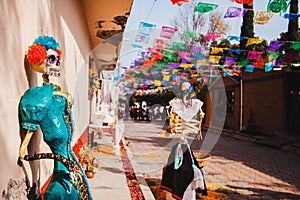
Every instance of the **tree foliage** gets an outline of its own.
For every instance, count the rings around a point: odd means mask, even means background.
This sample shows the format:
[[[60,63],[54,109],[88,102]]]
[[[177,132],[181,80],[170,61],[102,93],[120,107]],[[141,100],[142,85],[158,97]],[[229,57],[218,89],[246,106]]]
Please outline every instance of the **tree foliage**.
[[[285,32],[281,33],[280,39],[282,40],[289,41],[300,41],[300,36],[298,22],[298,17],[295,18],[290,20],[289,19],[288,28],[287,32]],[[297,14],[299,9],[298,6],[298,0],[291,0],[290,5],[289,13],[292,14]]]
[[[206,13],[194,12],[194,9],[197,5],[197,1],[193,0],[192,1],[183,5],[180,9],[177,16],[172,20],[171,24],[178,29],[178,33],[180,40],[186,43],[193,43],[201,41],[201,38],[207,33],[214,33],[223,36],[229,31],[230,27],[229,23],[225,21],[223,17],[223,13],[216,10],[210,11],[212,12]],[[191,38],[187,39],[185,36],[185,31],[187,30],[192,31],[196,34],[195,38]]]
[[[241,28],[241,32],[240,36],[245,39],[242,40],[240,46],[241,44],[241,48],[244,49],[247,41],[247,38],[253,38],[254,36],[254,27],[253,22],[254,16],[253,5],[251,6],[244,4],[243,7],[244,9],[248,9],[248,10],[243,17],[243,20]]]

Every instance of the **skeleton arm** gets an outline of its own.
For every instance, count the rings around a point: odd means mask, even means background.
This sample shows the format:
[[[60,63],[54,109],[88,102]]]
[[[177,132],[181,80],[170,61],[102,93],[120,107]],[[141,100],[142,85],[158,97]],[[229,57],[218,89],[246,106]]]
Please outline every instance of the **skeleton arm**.
[[[19,158],[24,159],[25,154],[27,149],[27,147],[32,137],[33,133],[33,131],[29,130],[28,130],[26,134],[24,139],[23,140],[19,149]]]
[[[202,111],[201,106],[200,108],[200,117],[198,127],[197,139],[199,140],[202,139],[201,127],[203,118],[204,118],[205,113]]]

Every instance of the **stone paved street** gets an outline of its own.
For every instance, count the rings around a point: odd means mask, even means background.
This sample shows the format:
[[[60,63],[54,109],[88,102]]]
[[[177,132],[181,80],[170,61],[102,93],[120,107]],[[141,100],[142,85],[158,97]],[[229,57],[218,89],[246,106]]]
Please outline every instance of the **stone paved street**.
[[[213,148],[209,153],[213,156],[210,161],[204,169],[204,173],[207,184],[210,189],[215,189],[222,188],[239,193],[231,196],[232,199],[300,199],[300,155],[294,153],[272,148],[267,146],[241,140],[225,136],[222,134]],[[163,124],[160,122],[140,122],[126,121],[124,137],[132,154],[131,161],[137,174],[141,174],[146,178],[154,178],[161,179],[161,172],[163,167],[166,163],[171,147],[178,141],[179,137],[166,136],[158,133],[162,130]],[[194,152],[199,151],[203,140],[198,142],[192,138],[188,138]],[[204,138],[207,132],[203,131]]]

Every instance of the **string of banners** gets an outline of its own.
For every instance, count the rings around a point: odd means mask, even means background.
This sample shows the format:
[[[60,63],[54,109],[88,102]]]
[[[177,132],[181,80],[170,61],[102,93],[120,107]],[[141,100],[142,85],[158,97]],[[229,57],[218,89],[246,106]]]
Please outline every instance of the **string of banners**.
[[[121,74],[117,81],[126,88],[139,89],[146,89],[151,85],[155,86],[153,92],[161,91],[163,86],[165,90],[173,86],[179,85],[183,78],[191,82],[199,81],[207,77],[215,77],[220,75],[227,76],[239,76],[241,68],[245,68],[245,72],[252,72],[256,69],[263,69],[267,72],[280,68],[284,65],[295,61],[298,57],[300,46],[300,42],[272,40],[267,48],[263,51],[211,47],[198,44],[193,44],[189,46],[181,42],[173,42],[171,48],[165,42],[155,41],[153,46],[146,49],[140,49],[136,58],[129,67],[125,67],[125,73]],[[246,46],[263,42],[264,41],[256,38],[246,38],[247,42]],[[287,45],[293,51],[285,52],[284,56],[277,50],[283,45]],[[225,39],[229,42],[233,40],[242,40],[243,38],[235,36],[229,36]],[[205,38],[212,40],[216,38],[209,35]],[[133,92],[129,90],[128,92]]]
[[[193,83],[198,82],[208,77],[227,76],[239,76],[242,68],[247,72],[252,72],[256,69],[262,69],[267,72],[280,68],[284,65],[297,61],[300,47],[300,42],[294,41],[288,41],[272,40],[264,51],[260,51],[214,47],[206,45],[196,44],[188,45],[182,42],[171,42],[174,35],[177,31],[177,27],[166,26],[162,26],[160,32],[160,38],[153,39],[153,45],[145,49],[143,46],[149,43],[151,34],[157,25],[146,22],[140,22],[138,33],[135,38],[135,43],[131,43],[132,47],[140,49],[136,58],[129,67],[122,66],[124,70],[120,75],[115,77],[115,80],[125,93],[140,95],[145,95],[157,92],[161,93],[172,87],[179,86],[182,80],[187,80]],[[224,40],[230,43],[235,42],[246,41],[246,47],[252,45],[264,43],[262,42],[266,41],[258,38],[248,38],[236,36],[229,36]],[[270,0],[268,6],[267,14],[269,18],[274,11],[275,7],[277,8],[276,12],[282,12],[287,10],[290,0],[278,1],[275,2],[281,2],[280,7],[276,7],[274,1]],[[235,17],[242,17],[246,10],[229,7],[224,18]],[[194,12],[208,12],[216,8],[216,5],[199,2]],[[206,33],[203,37],[202,41],[215,41],[220,38],[220,34],[210,33]],[[197,36],[195,32],[187,30],[183,33],[185,38],[195,39]],[[284,45],[292,51],[279,52],[279,48]],[[299,16],[290,14],[283,17],[291,19]],[[252,1],[241,1],[236,0],[237,3],[246,3],[250,5]],[[263,18],[257,18],[260,24],[264,24]],[[175,0],[171,0],[174,5]],[[189,1],[180,1],[184,3]]]
[[[247,72],[252,72],[256,69],[264,69],[266,73],[279,68],[290,63],[295,62],[298,57],[300,46],[300,42],[292,41],[288,41],[272,40],[266,49],[262,51],[225,48],[205,46],[198,44],[193,44],[189,46],[181,42],[174,42],[170,45],[168,42],[161,39],[156,39],[153,46],[146,49],[140,49],[136,58],[129,67],[124,67],[126,72],[117,77],[119,83],[127,88],[129,93],[139,89],[148,90],[150,85],[155,86],[150,92],[156,92],[174,86],[179,85],[183,78],[191,82],[199,81],[207,77],[215,77],[220,75],[227,76],[238,76],[242,67]],[[230,42],[245,39],[247,40],[246,46],[263,43],[263,40],[256,38],[243,38],[236,36],[227,36],[226,41]],[[278,50],[283,45],[287,45],[292,51],[285,52],[284,57]],[[208,40],[216,40],[215,34],[207,34],[205,38]]]
[[[267,4],[267,11],[277,13],[286,12],[291,0],[269,0]],[[194,11],[205,13],[215,9],[220,5],[217,4],[213,4],[209,3],[199,2],[195,8]],[[229,0],[238,4],[248,5],[249,6],[253,6],[253,4],[254,0]],[[182,5],[183,3],[187,3],[190,1],[188,0],[170,0],[173,5],[183,6]]]
[[[283,14],[284,12],[283,18],[290,20],[300,17],[299,13],[285,13],[290,5],[290,0],[269,0],[269,1],[266,6],[266,10],[260,10],[256,11],[253,23],[256,24],[267,24],[275,13]],[[234,6],[230,6],[232,7],[228,7],[226,12],[224,16],[224,18],[234,18],[238,17],[242,18],[248,10],[253,10],[254,9],[236,7]],[[218,8],[220,6],[217,4],[199,2],[194,8],[194,12],[206,13],[214,10]],[[233,2],[250,6],[253,6],[253,0],[230,0]],[[180,6],[184,3],[186,3],[190,1],[188,0],[171,0],[172,4],[176,4]]]

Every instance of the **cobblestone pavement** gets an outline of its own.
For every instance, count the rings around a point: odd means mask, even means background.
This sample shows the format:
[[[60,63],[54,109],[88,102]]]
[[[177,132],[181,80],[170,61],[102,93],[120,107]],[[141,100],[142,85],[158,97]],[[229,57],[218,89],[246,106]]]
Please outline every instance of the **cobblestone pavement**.
[[[235,191],[237,194],[230,195],[230,199],[300,199],[300,155],[294,153],[272,148],[270,147],[225,136],[222,134],[215,145],[213,149],[209,152],[212,156],[211,160],[204,169],[205,178],[208,188],[213,189],[223,188],[227,191]],[[178,141],[178,137],[166,136],[158,133],[162,130],[163,124],[151,122],[140,122],[126,121],[124,137],[132,154],[132,163],[137,174],[141,174],[146,178],[154,178],[161,179],[161,174],[163,166],[165,165],[172,146]],[[192,140],[194,139],[187,136],[194,152],[199,151],[203,141]],[[204,139],[207,132],[203,131]]]

